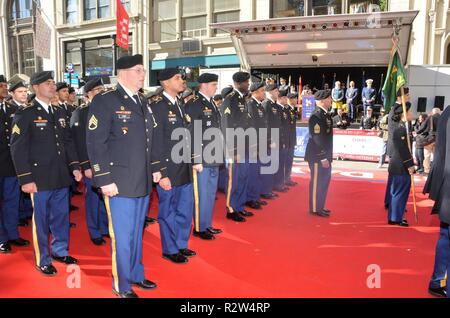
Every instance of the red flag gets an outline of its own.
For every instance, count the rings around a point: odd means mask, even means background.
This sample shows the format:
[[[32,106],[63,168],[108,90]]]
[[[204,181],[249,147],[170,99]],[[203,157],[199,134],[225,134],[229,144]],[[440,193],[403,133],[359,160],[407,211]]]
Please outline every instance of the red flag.
[[[117,6],[116,15],[116,44],[124,49],[128,50],[129,36],[129,18],[128,14],[120,0],[116,0],[116,8]]]

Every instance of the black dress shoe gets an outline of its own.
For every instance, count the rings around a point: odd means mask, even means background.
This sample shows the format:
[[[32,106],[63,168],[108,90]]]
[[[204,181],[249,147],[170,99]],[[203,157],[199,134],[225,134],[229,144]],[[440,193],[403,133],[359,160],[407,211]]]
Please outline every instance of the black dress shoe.
[[[94,245],[100,246],[106,244],[106,241],[101,237],[97,238],[90,240],[92,241]]]
[[[286,182],[286,185],[292,187],[297,185],[298,183],[291,180],[290,180]]]
[[[246,220],[245,218],[240,215],[240,214],[236,212],[232,213],[227,212],[227,216],[226,214],[227,219],[231,219],[237,222],[245,222]]]
[[[237,212],[242,216],[246,217],[250,217],[254,215],[254,213],[244,210],[242,211]]]
[[[28,221],[25,219],[19,219],[18,226],[21,227],[27,227],[28,225]]]
[[[439,288],[429,288],[428,291],[430,294],[436,297],[447,297],[446,287],[441,287]]]
[[[70,256],[59,257],[54,255],[50,256],[56,261],[66,264],[70,265],[71,264],[78,264],[78,260]]]
[[[320,212],[311,212],[312,215],[320,217],[328,218],[330,215],[322,211],[318,211]]]
[[[141,289],[145,290],[154,289],[157,287],[156,283],[153,282],[149,280],[145,279],[141,282],[135,283],[132,284],[134,285]]]
[[[396,225],[404,227],[409,227],[408,221],[407,223],[405,220],[401,222],[389,221],[388,222],[389,225]]]
[[[255,201],[249,201],[245,203],[245,205],[253,209],[258,209],[256,210],[262,209],[261,205]]]
[[[200,238],[204,240],[214,240],[215,238],[215,237],[211,232],[207,231],[200,232],[194,231],[193,232],[193,236],[195,236]]]
[[[260,200],[255,201],[261,206],[266,206],[268,203],[266,201]]]
[[[35,266],[37,267],[35,268],[43,274],[47,276],[55,276],[57,273],[57,271],[55,267],[51,264],[49,265],[39,266]]]
[[[30,243],[29,241],[21,238],[17,238],[19,239],[13,240],[8,241],[9,244],[20,247],[24,247],[29,245]]]
[[[71,228],[76,228],[76,224],[71,222],[69,226]]]
[[[186,257],[192,257],[197,255],[195,251],[191,250],[186,248],[187,249],[181,249],[179,250],[180,254],[181,254]]]
[[[272,200],[276,198],[273,194],[269,193],[270,194],[262,194],[261,197],[262,198],[266,200]]]
[[[284,187],[277,187],[273,189],[275,190],[273,191],[277,192],[284,193],[288,191],[289,190]]]
[[[145,223],[149,224],[153,224],[157,222],[158,221],[154,218],[146,216],[145,219]]]
[[[331,210],[323,208],[322,211],[326,213],[331,214]]]
[[[3,243],[0,243],[0,253],[10,253],[11,251],[11,247],[9,243],[7,242]]]
[[[70,207],[70,211],[75,211],[80,209],[78,207],[71,204]]]
[[[276,193],[272,191],[271,194],[272,195],[276,198],[280,196]]]
[[[180,253],[175,253],[177,254],[163,254],[163,258],[171,261],[174,263],[179,264],[183,264],[188,263],[188,258]]]
[[[208,231],[212,234],[216,235],[222,233],[222,230],[217,228],[216,228],[211,227],[206,230]]]
[[[110,235],[108,234],[102,234],[102,237],[110,238]]]
[[[139,296],[132,290],[125,292],[118,292],[113,289],[113,294],[121,298],[139,298]]]

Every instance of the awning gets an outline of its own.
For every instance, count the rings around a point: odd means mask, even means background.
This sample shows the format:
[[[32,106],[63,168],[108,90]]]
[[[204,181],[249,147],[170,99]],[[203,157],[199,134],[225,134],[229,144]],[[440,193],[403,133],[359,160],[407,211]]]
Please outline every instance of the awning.
[[[332,15],[284,18],[241,22],[232,22],[211,24],[212,28],[228,32],[231,36],[241,63],[241,67],[247,70],[254,68],[278,68],[320,66],[385,66],[389,63],[390,53],[392,46],[392,36],[395,24],[400,27],[399,42],[400,49],[404,63],[406,63],[412,24],[419,11],[403,11],[401,12],[378,12],[370,14]]]
[[[198,66],[207,67],[227,67],[236,66],[240,64],[239,58],[235,55],[213,55],[209,56],[203,56],[189,57],[177,58],[161,60],[155,60],[151,61],[151,70],[160,70],[168,68],[180,66],[180,65],[190,67],[200,67]]]

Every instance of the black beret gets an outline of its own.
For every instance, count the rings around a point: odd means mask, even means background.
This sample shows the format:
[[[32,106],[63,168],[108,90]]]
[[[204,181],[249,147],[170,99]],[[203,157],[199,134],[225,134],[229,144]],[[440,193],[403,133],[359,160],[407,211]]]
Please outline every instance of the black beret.
[[[403,108],[402,104],[396,104],[398,103],[394,104],[394,108],[393,111],[395,115],[401,115],[403,112]],[[406,102],[406,111],[407,111],[411,108],[411,104],[410,102]]]
[[[0,83],[7,83],[6,77],[4,75],[0,75]]]
[[[75,88],[71,86],[69,88],[69,94],[71,94],[75,92]]]
[[[161,70],[158,75],[158,80],[161,81],[169,80],[177,74],[181,74],[179,69],[177,68],[166,68],[168,69]]]
[[[38,85],[50,79],[54,80],[53,79],[53,72],[51,71],[40,71],[42,72],[37,72],[32,75],[30,80],[30,84],[33,85]]]
[[[409,94],[409,89],[408,87],[404,87],[404,94],[407,95]],[[400,97],[401,95],[401,89],[399,89],[397,93],[397,97]]]
[[[280,90],[279,93],[279,97],[287,97],[288,91],[286,90]]]
[[[101,78],[95,78],[90,80],[85,84],[84,89],[84,93],[88,93],[90,91],[94,88],[98,86],[103,86],[103,82]]]
[[[124,56],[118,59],[116,65],[116,69],[127,69],[131,68],[136,65],[143,65],[143,57],[141,54],[138,54],[134,55],[130,55]]]
[[[192,90],[188,88],[189,89],[187,89],[181,94],[181,98],[183,98],[183,99],[188,97],[192,95],[193,95],[194,91],[193,93],[193,90]]]
[[[245,82],[246,81],[250,79],[250,74],[246,72],[236,72],[233,76],[232,78],[234,82],[239,83]]]
[[[22,81],[18,81],[18,82],[10,86],[9,91],[9,92],[13,92],[17,89],[21,87],[26,88],[26,86]]]
[[[216,94],[215,96],[214,94],[213,100],[216,101],[223,99],[222,95],[220,94]]]
[[[229,86],[225,87],[223,90],[222,88],[221,95],[224,99],[225,98],[232,92],[234,88],[232,86]]]
[[[252,83],[252,85],[250,87],[250,92],[254,92],[261,88],[265,86],[264,82],[255,82],[257,83]]]
[[[316,100],[323,100],[329,98],[331,95],[331,91],[329,90],[317,90],[314,94],[315,101]]]
[[[204,73],[200,75],[198,79],[198,83],[206,83],[217,82],[219,77],[218,75],[210,73]]]
[[[60,82],[56,83],[56,90],[58,91],[62,89],[69,88],[69,85],[65,82]]]
[[[289,99],[298,98],[298,94],[294,93],[289,93],[287,96]]]
[[[265,91],[270,92],[268,91],[272,91],[279,88],[278,87],[276,84],[269,84],[265,86]]]

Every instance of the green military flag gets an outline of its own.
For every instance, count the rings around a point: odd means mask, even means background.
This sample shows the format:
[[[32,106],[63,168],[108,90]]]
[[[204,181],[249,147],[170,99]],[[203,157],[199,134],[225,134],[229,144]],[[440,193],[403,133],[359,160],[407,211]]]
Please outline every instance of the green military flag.
[[[384,107],[387,113],[390,109],[395,103],[397,98],[397,93],[400,89],[400,88],[406,84],[406,75],[405,70],[402,63],[398,49],[399,48],[395,48],[393,55],[392,55],[385,82],[382,89],[384,97]]]

